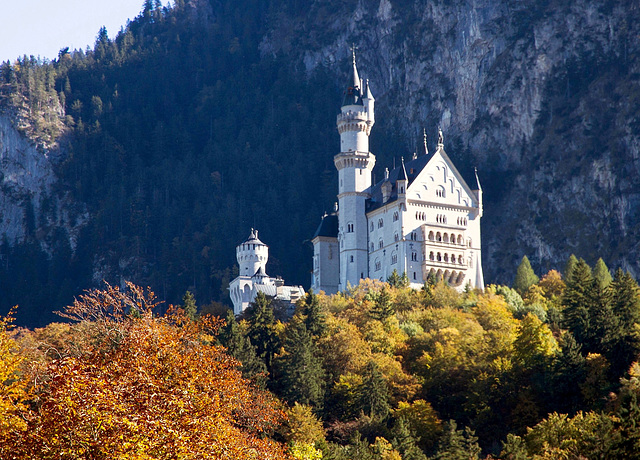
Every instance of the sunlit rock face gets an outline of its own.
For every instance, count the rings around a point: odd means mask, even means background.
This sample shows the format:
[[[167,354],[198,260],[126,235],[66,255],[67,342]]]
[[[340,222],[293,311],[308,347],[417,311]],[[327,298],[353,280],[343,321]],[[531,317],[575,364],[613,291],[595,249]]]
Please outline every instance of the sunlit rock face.
[[[583,1],[503,1],[479,0],[410,2],[387,0],[348,2],[317,1],[304,11],[280,15],[260,46],[264,55],[288,55],[310,74],[327,69],[336,73],[336,83],[343,81],[348,70],[349,44],[358,45],[358,60],[371,82],[381,119],[390,119],[370,145],[384,169],[385,160],[411,155],[424,125],[432,139],[438,125],[445,131],[445,146],[459,164],[477,165],[486,194],[483,241],[487,281],[511,282],[518,260],[527,253],[539,272],[561,267],[572,252],[592,263],[601,255],[611,267],[622,267],[640,276],[640,112],[640,39],[640,7],[633,2]],[[406,150],[380,152],[380,139],[393,134],[406,140]]]

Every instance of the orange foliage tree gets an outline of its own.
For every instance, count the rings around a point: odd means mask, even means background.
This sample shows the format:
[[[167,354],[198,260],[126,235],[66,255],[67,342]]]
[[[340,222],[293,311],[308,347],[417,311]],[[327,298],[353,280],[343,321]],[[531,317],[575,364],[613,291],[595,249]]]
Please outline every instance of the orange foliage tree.
[[[28,426],[26,430],[15,430],[11,441],[0,447],[0,459],[201,459],[276,459],[287,458],[282,446],[269,438],[269,434],[284,416],[268,394],[258,390],[240,376],[238,362],[225,353],[224,349],[214,343],[212,334],[220,327],[220,321],[206,318],[196,323],[177,310],[162,317],[153,317],[155,303],[153,294],[129,283],[126,291],[112,286],[87,293],[65,311],[64,316],[80,321],[85,326],[77,329],[86,348],[80,353],[68,353],[48,364],[45,377],[34,389],[37,395],[35,407],[27,414]]]

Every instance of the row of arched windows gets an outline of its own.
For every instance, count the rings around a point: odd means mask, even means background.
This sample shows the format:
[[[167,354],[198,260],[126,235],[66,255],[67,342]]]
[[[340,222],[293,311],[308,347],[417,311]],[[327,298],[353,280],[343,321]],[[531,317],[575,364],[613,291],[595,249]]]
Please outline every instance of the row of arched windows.
[[[416,220],[426,221],[426,213],[424,212],[416,212]]]
[[[441,242],[453,244],[464,245],[464,237],[460,234],[456,235],[453,233],[450,234],[446,233],[441,234],[441,232],[436,232],[430,231],[427,238],[431,241]],[[469,237],[468,242],[468,246],[471,247],[471,240]]]
[[[458,217],[457,220],[457,225],[462,226],[466,226],[467,224],[467,218],[463,217]]]
[[[435,253],[432,251],[429,255],[429,260],[434,261],[448,263],[463,265],[464,263],[464,258],[461,254],[456,257],[455,253],[450,255],[446,253],[442,254],[439,252]]]
[[[436,221],[437,223],[446,224],[447,222],[447,220],[446,215],[441,214],[437,214],[439,215],[436,215]]]

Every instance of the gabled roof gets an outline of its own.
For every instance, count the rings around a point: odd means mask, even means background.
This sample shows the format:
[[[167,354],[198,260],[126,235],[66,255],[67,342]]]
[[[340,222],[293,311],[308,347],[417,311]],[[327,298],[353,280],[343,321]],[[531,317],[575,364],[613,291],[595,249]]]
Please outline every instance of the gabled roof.
[[[384,179],[372,186],[370,192],[371,198],[367,200],[366,212],[374,210],[380,207],[384,204],[397,200],[398,196],[397,187],[397,181],[406,177],[408,189],[412,183],[434,157],[436,154],[440,154],[467,192],[471,194],[471,190],[462,176],[444,150],[440,144],[434,154],[424,154],[406,163],[402,162],[400,166],[390,171],[388,181],[392,184],[391,196],[387,202],[383,203],[382,185],[385,181]]]
[[[318,237],[328,237],[337,238],[338,234],[338,216],[334,213],[328,215],[326,214],[323,216],[321,222],[312,239]]]

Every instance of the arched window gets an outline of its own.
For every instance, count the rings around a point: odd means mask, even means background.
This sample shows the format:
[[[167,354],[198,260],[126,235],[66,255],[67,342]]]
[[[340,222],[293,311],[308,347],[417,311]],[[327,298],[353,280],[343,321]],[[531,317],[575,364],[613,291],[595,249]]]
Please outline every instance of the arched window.
[[[397,253],[394,251],[391,256],[391,264],[396,264],[397,262]]]
[[[381,268],[381,263],[378,258],[377,260],[376,258],[375,263],[375,271],[379,271]]]
[[[436,241],[440,242],[442,241],[442,237],[439,231],[438,233],[437,231],[436,236]]]
[[[448,255],[446,252],[444,255],[444,262],[447,263],[448,263],[449,259]]]
[[[417,253],[418,252],[413,251],[411,255],[411,259],[412,261],[416,261],[418,260]]]
[[[430,231],[429,236],[428,234],[428,238],[430,241],[434,241],[434,235],[433,231]]]
[[[429,258],[432,262],[433,260],[434,262],[435,258],[434,252],[430,252]]]
[[[458,258],[458,262],[461,266],[463,263],[463,259],[462,255],[459,255]]]
[[[443,241],[444,243],[448,243],[449,241],[449,237],[447,233],[444,233]]]
[[[353,233],[354,231],[354,224],[352,223],[348,223],[347,226],[347,233]]]
[[[383,220],[381,217],[378,221],[378,228],[382,228],[383,226]]]
[[[440,186],[439,187],[435,189],[437,190],[435,192],[437,197],[441,197],[444,198],[445,196],[445,191],[444,187]]]
[[[381,249],[383,248],[384,244],[383,245],[383,241],[384,240],[380,239],[378,244],[378,248]]]
[[[395,233],[394,237],[394,241],[397,242],[399,241],[399,237],[398,233]]]
[[[373,252],[375,249],[374,243],[371,243],[370,247],[370,251]]]
[[[461,245],[463,244],[463,240],[462,235],[459,234],[457,238],[457,244]]]
[[[393,213],[393,221],[398,221],[399,217],[399,213],[397,211]]]
[[[374,224],[372,221],[370,224],[370,231],[373,232],[374,230]]]
[[[354,261],[354,257],[352,254],[350,257],[350,262],[353,263]]]

